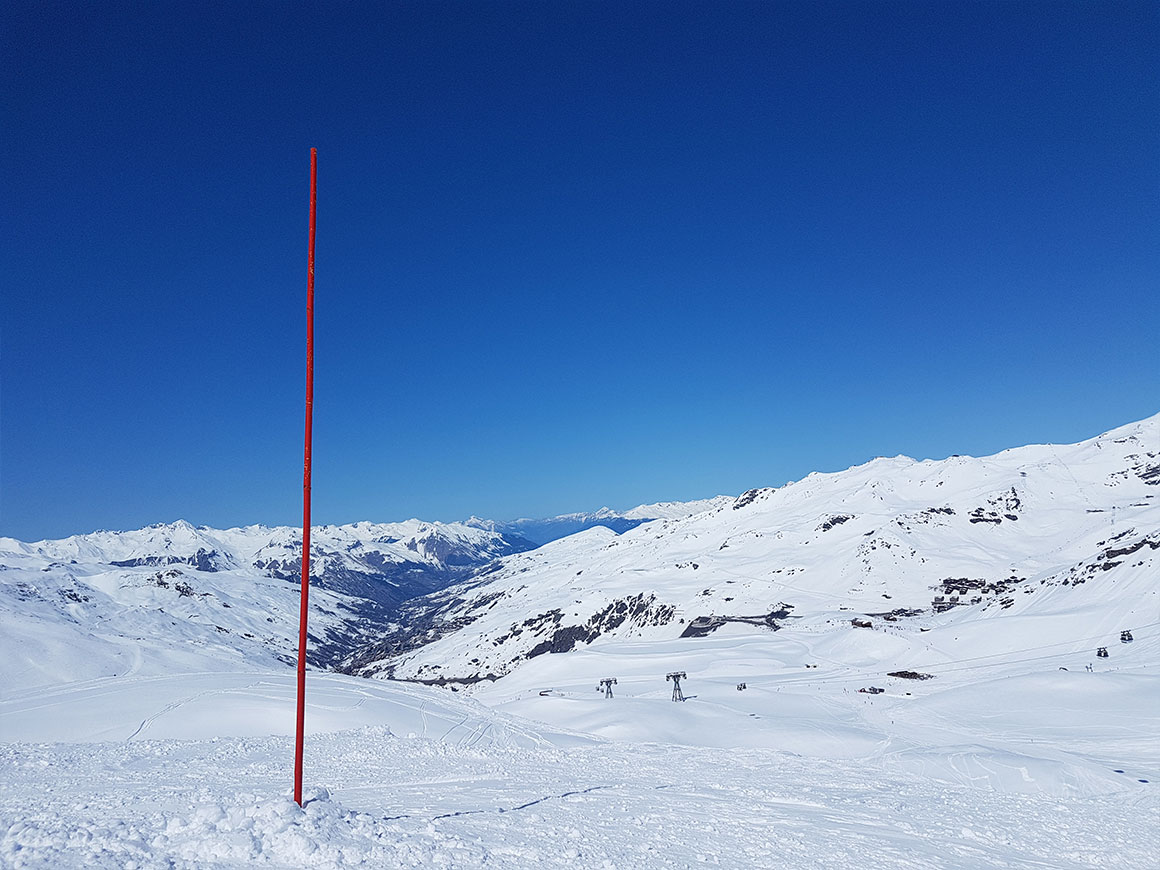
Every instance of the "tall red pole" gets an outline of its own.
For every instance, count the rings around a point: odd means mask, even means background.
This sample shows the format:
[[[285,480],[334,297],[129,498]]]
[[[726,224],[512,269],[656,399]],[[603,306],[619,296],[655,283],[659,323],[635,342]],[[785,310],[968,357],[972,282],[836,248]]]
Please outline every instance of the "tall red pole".
[[[303,496],[303,530],[299,644],[297,667],[297,703],[294,784],[294,801],[302,806],[305,694],[310,538],[312,419],[314,352],[314,264],[315,248],[317,151],[312,147],[310,166],[310,197],[307,302],[307,358],[305,416]]]

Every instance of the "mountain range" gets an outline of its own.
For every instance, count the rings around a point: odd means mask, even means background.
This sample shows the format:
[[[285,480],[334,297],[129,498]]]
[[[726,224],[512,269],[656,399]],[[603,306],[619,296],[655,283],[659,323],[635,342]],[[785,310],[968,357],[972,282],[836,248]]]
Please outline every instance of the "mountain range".
[[[0,866],[465,866],[730,866],[1149,867],[1157,854],[1160,688],[1160,416],[1076,444],[1024,446],[987,457],[879,458],[853,468],[700,503],[519,522],[357,524],[315,527],[305,717],[305,806],[289,799],[297,693],[298,532],[287,528],[208,529],[182,522],[29,543],[0,538]],[[534,538],[581,528],[536,547]]]
[[[955,456],[937,461],[885,456],[838,473],[816,474],[778,488],[757,488],[692,515],[651,521],[621,534],[599,527],[505,558],[450,587],[404,602],[385,637],[348,657],[343,669],[362,675],[466,684],[500,679],[543,656],[630,642],[672,644],[676,663],[709,635],[762,636],[781,630],[824,634],[867,663],[880,654],[860,651],[859,628],[911,629],[906,642],[896,642],[899,668],[942,635],[981,632],[986,653],[1021,647],[1005,627],[1032,623],[1036,646],[1081,640],[1088,656],[1096,653],[1088,638],[1118,640],[1118,631],[1160,620],[1160,503],[1160,416],[1072,445],[1038,445],[1011,449],[990,457]]]
[[[731,496],[718,496],[714,498],[685,502],[665,502],[643,505],[621,512],[606,507],[594,512],[571,513],[543,519],[524,518],[503,522],[490,521],[473,517],[465,521],[467,525],[488,530],[534,542],[537,546],[599,526],[620,534],[654,519],[687,517],[733,501]]]
[[[258,525],[221,530],[180,521],[129,531],[106,531],[30,543],[0,537],[0,620],[8,629],[4,646],[9,661],[26,661],[20,670],[32,681],[57,678],[36,665],[48,659],[37,652],[46,636],[76,635],[64,646],[78,651],[61,670],[93,676],[122,673],[133,664],[126,661],[126,640],[181,649],[191,663],[219,656],[274,663],[291,661],[296,652],[298,587],[301,573],[301,529]],[[654,507],[642,506],[623,513],[607,510],[552,519],[494,523],[474,519],[465,523],[411,521],[312,527],[311,537],[311,663],[325,667],[336,663],[367,641],[378,637],[402,601],[443,588],[511,554],[535,549],[536,544],[518,534],[519,528],[532,527],[541,539],[602,523],[626,529],[641,523]],[[683,508],[672,503],[655,507],[659,517],[696,511],[702,503]]]
[[[690,503],[668,503],[540,520],[376,523],[316,527],[312,532],[311,663],[351,673],[463,686],[502,679],[540,658],[625,642],[672,644],[676,661],[710,637],[766,637],[790,629],[828,637],[852,656],[870,661],[851,626],[914,630],[895,658],[912,657],[919,637],[927,649],[944,633],[982,633],[984,652],[998,652],[1013,642],[1000,627],[1032,622],[1037,645],[1087,641],[1160,620],[1157,551],[1160,547],[1160,415],[1073,445],[1032,445],[989,456],[917,461],[907,457],[879,458],[839,473],[815,473],[784,486]],[[222,660],[277,664],[292,661],[296,645],[300,531],[260,526],[219,530],[178,522],[127,532],[104,531],[33,544],[0,537],[0,621],[4,655],[28,686],[61,678],[38,665],[46,638],[77,653],[44,667],[92,677],[149,667],[149,650],[174,650],[191,667]]]

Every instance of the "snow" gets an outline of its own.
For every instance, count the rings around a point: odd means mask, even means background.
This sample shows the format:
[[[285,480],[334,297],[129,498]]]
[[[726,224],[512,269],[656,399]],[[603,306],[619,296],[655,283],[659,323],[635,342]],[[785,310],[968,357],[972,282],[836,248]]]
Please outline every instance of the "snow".
[[[27,543],[0,537],[0,550],[9,566],[40,557],[68,564],[75,562],[113,564],[153,558],[157,566],[185,563],[202,550],[218,571],[252,566],[257,560],[297,561],[301,551],[301,528],[254,526],[221,530],[194,526],[183,520],[126,532],[100,531],[63,539]],[[320,574],[325,560],[345,557],[354,567],[358,563],[353,551],[373,552],[386,562],[445,568],[446,552],[471,552],[482,564],[488,556],[511,551],[496,532],[459,523],[427,522],[415,519],[394,523],[361,522],[342,526],[325,525],[311,528],[312,552],[324,560],[312,562],[312,573]]]
[[[1160,850],[1160,587],[1160,516],[1147,475],[1160,450],[1160,418],[1075,445],[1021,448],[983,459],[884,459],[651,523],[620,536],[600,527],[512,557],[467,588],[448,615],[475,618],[402,660],[453,676],[474,657],[503,677],[449,689],[312,670],[307,678],[306,805],[290,800],[293,755],[295,586],[245,568],[261,546],[290,547],[271,529],[211,531],[180,524],[34,544],[0,541],[0,868],[656,867],[1153,868]],[[673,622],[616,624],[566,653],[521,657],[538,637],[496,641],[530,618],[559,607],[563,624],[580,624],[611,602],[644,591],[675,607]],[[211,572],[180,564],[189,595],[155,584],[162,566],[111,567],[111,560],[193,553],[212,548],[225,560]],[[1016,574],[1010,589],[939,613],[930,604],[940,579],[960,577],[998,583]],[[778,629],[729,622],[703,637],[679,636],[697,615],[766,613],[779,600],[795,605]],[[342,594],[312,591],[312,633],[347,631]],[[910,606],[923,612],[857,629],[850,618]],[[359,523],[340,532],[349,543],[379,536],[380,527]],[[975,508],[1015,514],[1018,520],[970,523]],[[685,671],[685,702],[672,702],[669,671]],[[926,681],[888,675],[904,669],[934,675]],[[604,677],[616,677],[613,698],[597,690]],[[473,601],[502,590],[476,612]],[[1014,486],[1020,506],[1003,501]]]
[[[620,514],[627,518],[648,520],[657,519],[674,519],[688,517],[732,504],[735,498],[731,496],[719,495],[713,498],[683,502],[663,502],[639,505]]]
[[[1033,445],[982,458],[960,456],[944,460],[878,459],[842,472],[812,475],[780,488],[749,491],[730,504],[682,518],[655,520],[617,536],[574,535],[539,549],[506,558],[484,580],[447,589],[430,598],[436,617],[460,627],[394,661],[356,662],[362,673],[426,679],[502,676],[527,666],[529,653],[557,633],[573,629],[598,632],[594,646],[628,638],[662,641],[677,637],[691,619],[713,616],[761,616],[783,602],[793,605],[791,620],[781,620],[782,632],[830,634],[834,657],[863,666],[878,662],[906,668],[912,655],[951,663],[967,655],[1000,654],[1074,640],[1073,653],[1117,640],[1119,630],[1155,622],[1160,614],[1160,592],[1153,581],[1160,564],[1160,501],[1151,469],[1160,469],[1160,419],[1159,415],[1075,445]],[[883,628],[895,641],[852,637],[833,629],[854,617],[902,608],[924,613]],[[671,618],[628,618],[613,626],[604,611],[641,595],[671,609]],[[991,590],[945,593],[938,584],[958,578]],[[956,607],[947,613],[934,613],[939,593]],[[1126,558],[1107,555],[1126,546],[1138,548]],[[752,629],[729,625],[716,631],[752,633]]]
[[[576,698],[577,720],[621,707],[616,718],[666,722],[679,743],[608,740],[534,727],[469,700],[436,689],[320,674],[310,675],[305,808],[289,800],[293,674],[188,675],[159,680],[130,677],[31,692],[1,704],[0,865],[15,867],[538,867],[974,867],[1149,867],[1158,847],[1156,790],[1136,780],[1139,770],[1105,774],[1064,790],[1056,786],[1079,769],[1074,763],[1001,751],[981,744],[851,756],[830,714],[800,697],[777,709],[813,722],[818,735],[807,753],[772,748],[698,745],[704,727],[724,724],[715,711],[700,715],[698,698],[679,705],[665,699]],[[55,742],[31,742],[39,729]]]

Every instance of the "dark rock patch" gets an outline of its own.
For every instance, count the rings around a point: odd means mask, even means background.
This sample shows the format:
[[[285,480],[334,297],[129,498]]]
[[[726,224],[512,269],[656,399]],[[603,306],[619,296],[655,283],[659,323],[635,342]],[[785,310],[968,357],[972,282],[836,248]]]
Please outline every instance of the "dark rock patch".
[[[752,504],[761,493],[761,489],[752,489],[743,493],[737,498],[732,506],[732,510],[738,510]]]
[[[817,531],[825,532],[854,518],[853,515],[835,515],[830,517],[817,527]]]
[[[605,633],[616,629],[627,622],[641,627],[666,625],[675,617],[675,606],[658,603],[654,595],[641,593],[634,596],[613,601],[582,625],[558,626],[559,620],[554,618],[555,610],[541,616],[552,616],[555,629],[549,637],[534,646],[526,653],[525,658],[530,659],[546,653],[561,653],[570,651],[579,643],[588,643]]]
[[[684,638],[701,637],[706,636],[727,623],[740,623],[758,626],[776,631],[781,628],[777,621],[789,618],[793,605],[782,602],[767,614],[752,616],[734,616],[722,615],[700,616],[691,620],[679,637]]]

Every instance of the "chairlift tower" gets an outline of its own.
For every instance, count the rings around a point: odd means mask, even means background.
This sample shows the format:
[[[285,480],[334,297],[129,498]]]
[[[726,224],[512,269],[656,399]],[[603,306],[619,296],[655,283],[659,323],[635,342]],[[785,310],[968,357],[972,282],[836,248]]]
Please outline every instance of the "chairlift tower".
[[[616,678],[605,678],[600,680],[599,688],[602,688],[605,692],[605,698],[613,698],[612,686],[618,683]]]
[[[686,700],[680,686],[680,681],[687,678],[686,672],[671,672],[666,675],[666,680],[673,682],[673,688],[672,701],[676,702]]]

